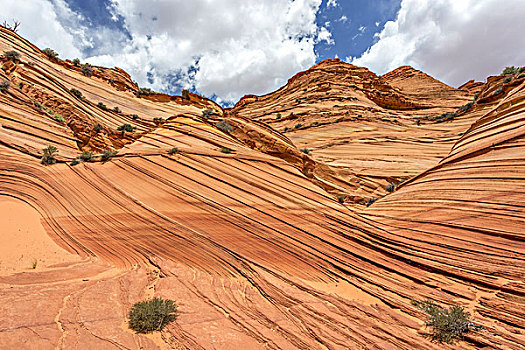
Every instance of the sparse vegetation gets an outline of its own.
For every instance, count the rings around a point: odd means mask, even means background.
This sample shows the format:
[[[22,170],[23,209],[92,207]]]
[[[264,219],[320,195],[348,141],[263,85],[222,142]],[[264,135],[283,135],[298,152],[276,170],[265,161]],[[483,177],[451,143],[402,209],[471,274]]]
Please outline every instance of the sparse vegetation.
[[[171,155],[178,153],[178,149],[177,147],[173,147],[175,148],[170,148],[172,149],[168,150],[168,154]]]
[[[227,121],[223,120],[216,123],[215,124],[216,127],[226,133],[231,133],[233,130],[233,128]]]
[[[517,78],[518,79],[524,78],[525,77],[525,73],[522,73],[518,75]]]
[[[7,92],[11,84],[8,80],[0,82],[0,92],[5,92],[3,93]]]
[[[151,95],[155,93],[152,89],[148,88],[139,88],[135,93],[137,97],[146,96],[147,96]]]
[[[284,132],[286,132],[290,130],[290,128],[289,127],[285,127],[283,131]]]
[[[162,122],[164,119],[161,117],[154,117],[153,120],[155,122]]]
[[[86,162],[87,161],[91,161],[93,157],[93,154],[94,153],[85,151],[81,153],[81,154],[78,158],[82,161]]]
[[[443,343],[453,344],[456,340],[461,339],[463,335],[472,329],[477,330],[481,329],[483,327],[474,324],[469,313],[465,311],[462,306],[454,305],[446,308],[439,305],[430,300],[418,301],[412,300],[412,304],[426,314],[427,318],[425,322],[426,326],[432,329],[431,337],[433,341]]]
[[[87,64],[82,65],[81,70],[80,68],[81,73],[85,76],[90,77],[93,75],[93,70],[91,66],[91,65]]]
[[[223,153],[228,154],[233,153],[233,150],[229,148],[225,147],[221,147],[221,150],[219,150]]]
[[[149,333],[155,331],[161,331],[169,322],[174,321],[177,317],[177,307],[173,300],[158,298],[153,298],[155,299],[135,303],[132,307],[129,313],[129,327],[137,333]]]
[[[59,55],[53,49],[49,48],[45,48],[45,49],[41,51],[50,59],[57,59]]]
[[[57,114],[52,115],[52,117],[55,121],[59,122],[63,122],[65,121],[61,114],[55,113]],[[51,111],[52,113],[52,110],[48,110]]]
[[[43,109],[43,107],[38,101],[34,100],[33,102],[34,106],[41,110]]]
[[[479,97],[479,93],[476,93],[474,96],[474,101],[476,101]]]
[[[212,114],[212,110],[208,109],[207,109],[202,112],[202,116],[204,119],[208,119]]]
[[[81,63],[79,59],[77,58],[76,58],[72,60],[72,64],[77,67],[79,67]]]
[[[100,102],[97,104],[97,108],[98,107],[106,111],[108,110],[108,108],[104,103]]]
[[[106,161],[108,160],[117,154],[117,152],[116,151],[106,150],[107,149],[103,150],[101,155],[100,158],[102,161]]]
[[[519,72],[519,67],[509,66],[505,68],[501,74],[502,75],[509,75],[514,74]]]
[[[455,112],[447,112],[438,116],[430,117],[429,116],[429,120],[437,121],[438,122],[442,122],[454,119],[457,115],[457,113]]]
[[[512,80],[512,76],[508,76],[503,80],[503,84],[507,84],[508,83]]]
[[[93,128],[94,128],[95,132],[97,132],[97,133],[101,131],[103,128],[101,124],[100,123],[96,123],[98,124],[95,124]]]
[[[43,156],[41,160],[41,163],[47,165],[55,164],[56,160],[55,156],[58,152],[58,149],[54,146],[49,146],[43,149]]]
[[[120,113],[121,111],[118,106],[115,106],[113,109],[114,112],[116,113]]]
[[[276,115],[276,119],[281,119],[282,116],[281,113],[277,113]]]
[[[139,118],[140,117],[136,114],[132,114],[132,119],[135,120]]]
[[[387,192],[391,192],[390,193],[394,191],[396,189],[396,185],[393,183],[389,183],[386,187]]]
[[[70,89],[70,91],[73,95],[79,99],[82,99],[83,97],[82,93],[78,90],[74,88]]]
[[[21,56],[22,55],[18,52],[14,50],[10,50],[8,51],[4,51],[3,56],[8,59],[15,62],[20,60]]]
[[[14,20],[13,23],[13,25],[8,24],[7,21],[4,21],[0,26],[11,31],[16,33],[18,29],[19,25],[20,27],[20,22]]]
[[[294,128],[297,129],[301,128],[303,125],[304,124],[298,123],[297,123]]]
[[[307,148],[301,148],[300,151],[305,154],[310,154],[310,150]]]
[[[32,269],[36,269],[38,263],[37,259],[33,259],[31,263]]]
[[[338,197],[337,195],[337,199],[339,203],[343,204],[344,202],[344,196],[339,195]]]
[[[70,162],[71,167],[72,166],[74,166],[79,164],[80,162],[78,158],[76,158],[74,159]]]
[[[503,90],[502,88],[497,88],[499,89],[496,89],[492,95],[495,96],[500,94],[504,91]]]
[[[125,132],[134,132],[134,131],[136,128],[129,124],[123,124],[117,128],[118,131]]]
[[[372,197],[368,199],[365,204],[366,204],[367,208],[368,207],[374,203],[377,199],[377,198]]]
[[[24,82],[19,82],[18,86],[20,90],[21,89],[22,89],[24,85]]]
[[[474,103],[472,102],[470,102],[464,105],[459,107],[459,110],[463,112],[467,111]]]

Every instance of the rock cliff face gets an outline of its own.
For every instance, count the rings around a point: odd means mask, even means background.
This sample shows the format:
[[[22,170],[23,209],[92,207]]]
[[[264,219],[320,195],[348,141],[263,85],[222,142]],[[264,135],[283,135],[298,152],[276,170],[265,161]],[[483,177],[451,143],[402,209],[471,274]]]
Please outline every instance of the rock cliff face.
[[[329,59],[292,78],[286,86],[269,95],[245,97],[232,109],[225,111],[209,100],[190,94],[184,98],[159,94],[137,97],[137,88],[124,71],[94,66],[95,74],[88,78],[66,61],[47,59],[36,47],[11,32],[0,28],[0,51],[16,49],[22,56],[18,62],[1,59],[0,80],[12,83],[0,96],[0,214],[6,223],[0,233],[0,348],[10,349],[298,349],[445,349],[453,346],[432,343],[425,335],[424,316],[410,304],[412,299],[430,298],[444,304],[464,305],[485,330],[470,333],[458,345],[462,348],[520,349],[525,345],[524,248],[525,112],[525,79],[492,77],[482,86],[454,89],[406,66],[380,77],[365,69]],[[155,296],[174,299],[181,315],[160,333],[137,335],[128,330],[125,317],[132,303]],[[41,165],[43,147],[57,146],[56,164]],[[75,164],[74,159],[83,151],[94,151],[93,159]],[[384,185],[407,180],[388,196]],[[385,196],[367,208],[360,203],[363,199]],[[97,154],[105,149],[119,152],[104,160]],[[129,123],[131,132],[116,130]]]

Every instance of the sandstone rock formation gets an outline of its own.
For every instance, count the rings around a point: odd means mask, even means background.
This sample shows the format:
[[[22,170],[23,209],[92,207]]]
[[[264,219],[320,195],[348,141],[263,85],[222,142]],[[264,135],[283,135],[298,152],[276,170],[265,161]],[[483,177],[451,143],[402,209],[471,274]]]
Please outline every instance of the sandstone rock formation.
[[[2,61],[0,80],[10,80],[11,86],[0,94],[0,206],[11,220],[0,232],[0,247],[9,242],[9,260],[0,260],[0,349],[14,349],[446,349],[454,346],[433,343],[425,337],[424,316],[410,304],[412,299],[430,298],[444,304],[463,304],[485,330],[470,333],[457,345],[462,348],[520,349],[525,345],[524,214],[525,80],[516,76],[506,83],[502,77],[491,77],[483,87],[454,89],[406,66],[379,78],[364,68],[329,60],[293,77],[286,86],[267,96],[244,97],[233,109],[224,111],[212,102],[191,93],[188,98],[159,94],[137,97],[137,88],[122,70],[93,67],[97,73],[87,78],[68,62],[48,60],[37,48],[10,31],[0,28],[0,51],[15,49],[22,54],[21,62]],[[140,336],[127,329],[126,316],[132,303],[155,295],[176,300],[181,316],[161,332]],[[105,161],[96,154],[90,162],[71,163],[83,150],[98,153],[105,149],[119,152]],[[41,165],[42,149],[50,145],[58,147],[57,164]],[[405,183],[367,208],[359,204],[364,198],[386,195],[386,183]],[[133,132],[117,131],[123,123],[135,128]],[[335,193],[345,197],[346,206],[338,203]],[[458,110],[453,118],[434,118]],[[302,146],[312,150],[310,155],[298,150]],[[81,99],[70,90],[81,91]]]

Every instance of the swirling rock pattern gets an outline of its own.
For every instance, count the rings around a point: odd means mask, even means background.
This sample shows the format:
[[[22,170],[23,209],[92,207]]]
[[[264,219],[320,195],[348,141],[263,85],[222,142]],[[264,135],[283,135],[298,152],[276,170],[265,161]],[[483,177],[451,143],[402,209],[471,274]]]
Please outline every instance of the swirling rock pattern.
[[[195,95],[185,100],[169,96],[137,98],[123,71],[118,86],[101,76],[86,77],[63,61],[51,62],[23,38],[0,28],[0,50],[15,49],[22,53],[22,61],[1,71],[1,78],[13,82],[9,90],[0,94],[0,198],[25,202],[41,216],[42,229],[64,250],[61,262],[0,274],[0,348],[43,349],[445,349],[455,347],[431,342],[425,337],[424,316],[411,305],[411,299],[431,298],[443,304],[463,304],[486,330],[470,333],[457,345],[462,348],[521,349],[524,345],[524,208],[521,202],[524,192],[525,83],[516,78],[507,85],[497,78],[482,88],[479,102],[450,122],[436,123],[424,119],[417,127],[413,117],[423,108],[437,114],[472,100],[472,91],[449,89],[437,106],[417,88],[404,93],[400,81],[390,83],[361,68],[351,67],[379,92],[367,92],[366,83],[359,91],[366,103],[332,92],[329,98],[340,98],[367,112],[363,118],[326,124],[326,142],[345,125],[375,124],[374,139],[387,130],[398,135],[392,143],[387,132],[383,141],[407,161],[388,169],[385,178],[414,177],[368,208],[341,205],[323,186],[366,194],[377,190],[378,183],[368,180],[369,190],[351,187],[352,179],[336,184],[337,170],[350,169],[353,163],[332,153],[332,162],[345,162],[343,169],[323,164],[318,158],[301,155],[294,144],[295,132],[284,135],[264,124],[279,111],[268,96],[249,103],[245,99],[229,112]],[[151,335],[135,335],[127,329],[125,318],[131,304],[154,295],[176,300],[181,316],[162,331]],[[113,158],[69,164],[81,151],[106,149],[119,150]],[[59,149],[56,165],[40,165],[41,149],[52,144]],[[385,118],[385,106],[406,113],[401,126]],[[300,117],[315,116],[321,107],[301,100]],[[320,89],[299,80],[311,74],[308,70],[292,79],[298,90]],[[382,167],[363,164],[352,176],[367,173],[371,179]],[[35,108],[35,101],[64,116],[59,122],[48,111]],[[130,123],[136,132],[118,132],[117,126]],[[312,68],[319,80],[332,69]],[[119,112],[98,108],[98,102],[119,107]],[[217,126],[218,120],[230,121],[232,132]],[[421,155],[436,154],[434,161],[421,164]],[[281,131],[288,121],[268,123]],[[70,93],[71,87],[83,92],[83,100]],[[11,232],[5,232],[0,239],[19,239]],[[204,109],[213,109],[213,117],[203,117]],[[103,130],[94,134],[92,126],[98,122]],[[505,87],[494,97],[493,92],[498,86]],[[320,130],[311,142],[319,142]]]

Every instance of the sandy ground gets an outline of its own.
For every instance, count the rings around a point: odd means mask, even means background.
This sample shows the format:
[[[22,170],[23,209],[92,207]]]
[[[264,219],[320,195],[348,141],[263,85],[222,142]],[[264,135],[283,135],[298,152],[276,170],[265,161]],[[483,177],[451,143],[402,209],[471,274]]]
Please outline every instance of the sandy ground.
[[[40,222],[41,218],[38,212],[29,205],[19,200],[4,196],[0,196],[0,245],[0,275],[5,275],[34,269],[41,270],[58,263],[66,262],[81,261],[80,257],[76,255],[68,253],[57,245],[47,234],[44,228]]]

